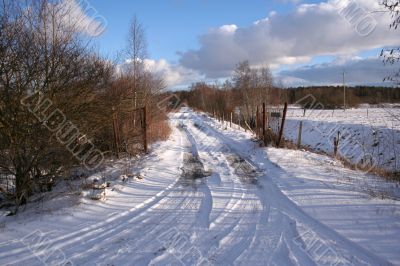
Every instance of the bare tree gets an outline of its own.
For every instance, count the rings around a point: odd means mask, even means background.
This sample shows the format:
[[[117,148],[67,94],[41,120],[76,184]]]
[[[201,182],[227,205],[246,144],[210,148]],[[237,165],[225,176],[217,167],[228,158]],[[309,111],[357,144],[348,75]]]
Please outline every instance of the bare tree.
[[[238,102],[242,103],[239,106],[239,107],[246,120],[251,122],[255,119],[255,115],[257,107],[262,105],[262,103],[271,103],[270,91],[273,86],[273,78],[269,68],[267,67],[255,68],[251,68],[248,61],[245,61],[238,64],[234,72],[233,78],[233,82],[236,89],[240,91],[240,99]]]
[[[137,59],[140,61],[139,62],[146,58],[147,54],[147,43],[145,29],[143,25],[139,20],[137,16],[135,15],[132,19],[129,30],[128,42],[127,55],[132,59]]]
[[[75,25],[65,23],[65,19],[69,14],[65,7],[45,0],[33,0],[21,1],[1,0],[2,10],[0,14],[0,56],[3,60],[0,64],[0,174],[15,176],[15,197],[17,205],[25,203],[31,194],[51,187],[60,173],[67,170],[72,164],[78,163],[71,154],[57,139],[53,131],[49,129],[48,116],[55,110],[43,104],[50,102],[85,133],[87,139],[101,132],[108,117],[107,108],[98,108],[105,105],[100,97],[111,74],[111,68],[99,58],[93,55],[81,39]],[[30,97],[29,106],[40,113],[43,119],[39,119],[26,105],[20,104],[30,95],[40,95],[40,97]],[[71,141],[71,150],[79,154],[81,146]]]
[[[243,105],[239,108],[243,109],[240,112],[244,114],[246,119],[250,119],[253,115],[255,110],[252,107],[252,102],[251,104],[252,99],[251,94],[251,79],[252,73],[249,62],[247,61],[243,61],[238,64],[234,72],[233,78],[233,82],[235,86],[235,88],[239,90],[242,98],[242,101]]]
[[[145,29],[143,25],[139,20],[136,14],[132,19],[129,29],[128,42],[127,51],[127,55],[130,61],[130,66],[131,66],[130,70],[133,77],[133,90],[137,89],[136,87],[143,72],[144,68],[144,61],[147,56],[147,43]]]

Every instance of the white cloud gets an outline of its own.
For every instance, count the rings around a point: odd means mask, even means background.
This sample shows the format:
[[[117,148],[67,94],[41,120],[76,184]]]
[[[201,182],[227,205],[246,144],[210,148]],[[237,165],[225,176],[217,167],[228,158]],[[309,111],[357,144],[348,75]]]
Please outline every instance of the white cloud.
[[[254,65],[268,64],[274,67],[288,64],[308,63],[314,56],[327,55],[339,56],[346,54],[356,54],[361,51],[393,45],[398,45],[400,40],[398,32],[389,30],[390,16],[384,13],[368,13],[367,10],[381,10],[377,0],[327,0],[329,1],[317,4],[303,4],[296,6],[294,11],[285,15],[274,13],[270,14],[267,18],[257,21],[248,27],[240,28],[234,25],[227,25],[210,31],[199,38],[200,48],[196,50],[189,50],[181,53],[180,64],[185,67],[201,72],[209,78],[217,78],[229,76],[232,70],[237,63],[244,60],[248,60]],[[374,24],[364,24],[372,21],[368,21],[351,13],[340,13],[344,5],[348,7],[351,2],[360,10],[367,12],[361,14],[377,23],[373,31],[365,26],[374,26]],[[366,30],[370,30],[371,34],[363,36]]]
[[[67,25],[74,27],[79,31],[92,37],[96,37],[100,35],[105,32],[108,23],[106,19],[86,0],[64,0],[60,3],[66,15],[62,17]]]
[[[193,82],[201,80],[203,77],[195,71],[186,68],[182,66],[168,63],[166,60],[162,59],[158,60],[146,59],[145,58],[144,63],[146,70],[151,72],[162,77],[166,83],[167,87],[171,89],[180,87],[185,86]]]
[[[279,77],[282,81],[284,85],[288,87],[293,86],[322,85],[335,85],[342,84],[342,76],[343,70],[346,74],[346,83],[350,85],[377,85],[390,86],[394,84],[387,82],[383,82],[384,78],[398,70],[398,66],[388,65],[384,65],[381,58],[369,58],[363,59],[355,57],[353,58],[340,58],[334,62],[312,65],[279,72]]]
[[[225,34],[230,35],[235,33],[238,28],[236,25],[232,24],[233,25],[224,25],[217,29],[216,32],[223,34]]]

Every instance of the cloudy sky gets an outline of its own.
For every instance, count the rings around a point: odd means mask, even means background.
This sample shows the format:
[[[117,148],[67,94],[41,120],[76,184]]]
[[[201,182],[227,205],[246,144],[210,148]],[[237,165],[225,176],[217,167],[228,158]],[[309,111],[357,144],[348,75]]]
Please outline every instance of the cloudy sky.
[[[95,43],[102,54],[112,60],[124,48],[130,19],[135,13],[146,27],[149,49],[149,57],[145,64],[153,71],[164,75],[170,89],[185,87],[193,82],[203,80],[208,81],[221,80],[230,76],[236,64],[244,60],[249,60],[252,66],[270,66],[277,79],[287,86],[330,84],[338,84],[342,82],[342,73],[346,72],[346,79],[349,84],[368,84],[381,85],[384,77],[390,72],[395,71],[394,67],[384,65],[379,57],[382,48],[400,46],[400,31],[389,30],[390,16],[382,11],[378,0],[327,0],[323,1],[311,0],[186,0],[135,0],[103,1],[87,0],[64,0],[80,9],[75,12],[81,16],[85,14],[86,18],[82,20],[91,35],[95,36]]]

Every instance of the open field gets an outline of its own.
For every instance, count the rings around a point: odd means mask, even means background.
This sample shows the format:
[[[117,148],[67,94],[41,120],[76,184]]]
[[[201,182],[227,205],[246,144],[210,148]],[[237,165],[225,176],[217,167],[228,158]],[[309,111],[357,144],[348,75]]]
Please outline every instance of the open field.
[[[340,131],[339,156],[354,164],[362,163],[366,168],[379,168],[391,173],[398,173],[400,170],[400,108],[363,108],[343,110],[307,110],[305,116],[303,109],[295,109],[291,108],[288,112],[284,135],[288,139],[297,144],[300,121],[303,121],[302,142],[303,146],[311,148],[316,151],[326,153],[332,155],[334,150],[334,139]]]

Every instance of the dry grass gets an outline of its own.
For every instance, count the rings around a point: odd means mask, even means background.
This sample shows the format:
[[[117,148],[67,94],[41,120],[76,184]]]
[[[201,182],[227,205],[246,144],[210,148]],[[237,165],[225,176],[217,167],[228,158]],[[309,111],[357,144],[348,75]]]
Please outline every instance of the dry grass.
[[[84,183],[81,185],[81,189],[84,190],[86,190],[95,189],[95,184],[93,183]]]
[[[353,170],[360,171],[377,175],[382,177],[389,181],[400,181],[400,172],[389,172],[384,169],[375,166],[371,166],[369,165],[365,166],[361,164],[356,164],[351,162],[345,158],[344,158],[340,156],[336,156],[336,159],[342,162],[343,165],[347,168]],[[287,149],[298,150],[297,144],[296,144],[292,141],[284,139],[282,145],[280,146]],[[322,151],[316,150],[310,147],[306,146],[302,146],[299,148],[313,153],[314,153],[328,156],[332,158],[335,157],[332,155]]]
[[[152,143],[159,141],[164,141],[168,139],[170,135],[171,131],[171,128],[167,120],[160,120],[156,121],[152,121],[152,122],[149,127],[148,136],[149,142]]]
[[[337,157],[336,159],[342,162],[344,166],[348,168],[353,170],[362,171],[366,173],[370,173],[375,174],[384,178],[389,181],[400,181],[400,173],[398,172],[390,172],[382,168],[375,166],[366,165],[366,166],[362,164],[355,164],[342,157],[338,156]]]

